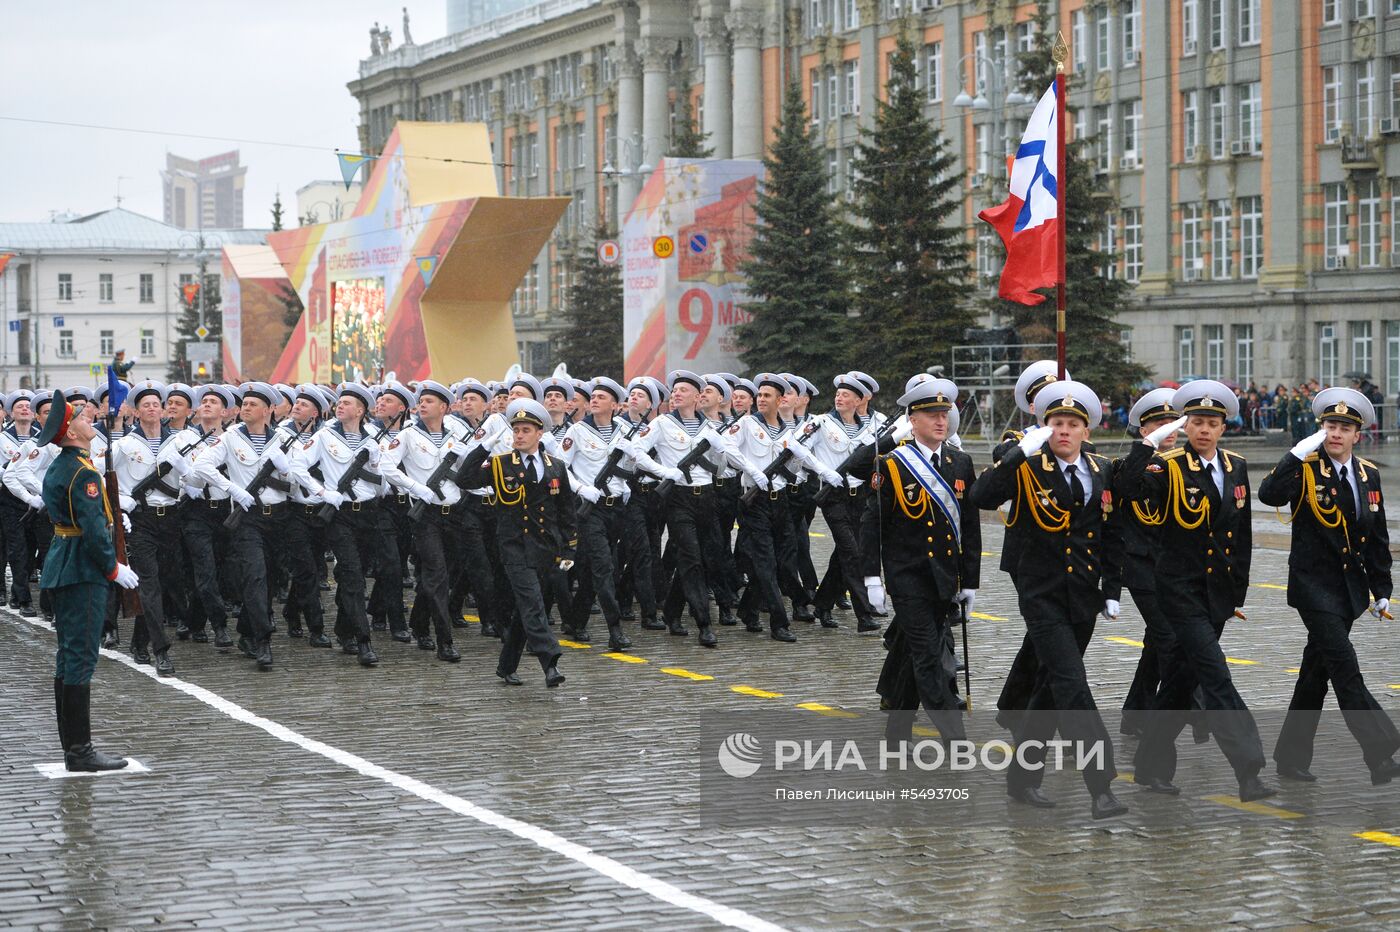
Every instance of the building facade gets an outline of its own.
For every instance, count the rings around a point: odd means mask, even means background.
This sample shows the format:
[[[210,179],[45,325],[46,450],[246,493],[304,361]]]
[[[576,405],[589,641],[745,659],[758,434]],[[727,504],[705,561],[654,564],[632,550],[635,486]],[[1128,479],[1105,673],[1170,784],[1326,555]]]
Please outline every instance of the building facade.
[[[164,380],[177,348],[181,286],[199,281],[201,236],[120,208],[60,223],[0,224],[0,253],[11,256],[0,275],[0,390],[96,385],[104,377],[101,370],[119,349],[141,359],[133,374]],[[202,235],[206,280],[215,289],[219,278],[219,249],[225,244],[265,242],[264,231],[206,230]]]
[[[1104,247],[1117,255],[1109,271],[1135,284],[1136,306],[1122,320],[1134,354],[1164,378],[1203,375],[1271,385],[1314,377],[1332,383],[1353,369],[1368,372],[1389,396],[1400,389],[1400,97],[1400,0],[1056,0],[1050,9],[1070,48],[1071,135],[1087,141],[1106,198]],[[613,224],[635,195],[641,173],[665,153],[681,95],[687,95],[716,157],[758,157],[771,137],[785,82],[799,81],[826,157],[833,195],[849,190],[859,132],[871,125],[900,30],[914,39],[927,114],[961,154],[967,192],[963,217],[982,288],[994,287],[999,264],[994,234],[974,216],[1006,195],[1005,155],[1014,150],[1033,102],[1019,95],[1015,56],[1034,42],[1034,3],[1009,0],[550,0],[443,38],[366,59],[349,87],[361,106],[361,145],[375,153],[398,119],[481,121],[490,127],[503,192],[572,195],[576,202],[516,298],[522,348],[548,355],[576,250],[585,247],[599,218]]]
[[[353,212],[362,192],[362,183],[356,180],[347,187],[342,181],[319,180],[310,182],[297,189],[296,194],[297,226],[339,221],[349,217]]]
[[[239,164],[241,155],[236,150],[203,159],[194,160],[167,153],[167,165],[161,172],[164,201],[164,223],[187,230],[212,229],[242,229],[244,222],[243,196],[247,167]]]

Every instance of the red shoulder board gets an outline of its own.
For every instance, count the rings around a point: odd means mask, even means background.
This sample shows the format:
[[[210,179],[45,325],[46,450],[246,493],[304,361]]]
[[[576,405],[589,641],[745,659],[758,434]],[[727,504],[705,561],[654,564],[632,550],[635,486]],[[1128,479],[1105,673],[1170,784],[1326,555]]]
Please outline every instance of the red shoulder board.
[[[89,498],[98,498],[100,494],[99,484],[95,481],[86,482],[85,491]]]

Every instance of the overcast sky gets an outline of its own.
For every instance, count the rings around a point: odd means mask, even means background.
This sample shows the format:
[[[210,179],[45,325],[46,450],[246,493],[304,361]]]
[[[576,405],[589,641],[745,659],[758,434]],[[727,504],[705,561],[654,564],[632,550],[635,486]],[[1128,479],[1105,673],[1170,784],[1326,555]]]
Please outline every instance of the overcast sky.
[[[345,87],[370,49],[369,30],[375,21],[392,28],[395,48],[402,42],[402,1],[338,0],[182,0],[50,0],[44,3],[8,3],[0,44],[0,86],[7,89],[0,111],[0,140],[0,222],[46,221],[52,211],[94,212],[115,206],[119,175],[124,207],[160,220],[162,213],[161,171],[167,151],[195,159],[238,148],[247,171],[244,206],[247,227],[270,227],[270,207],[280,186],[289,224],[295,213],[295,189],[312,180],[340,177],[333,150],[357,151],[358,106]],[[408,0],[414,41],[421,44],[445,33],[445,0]],[[147,130],[152,134],[18,122],[14,118]]]

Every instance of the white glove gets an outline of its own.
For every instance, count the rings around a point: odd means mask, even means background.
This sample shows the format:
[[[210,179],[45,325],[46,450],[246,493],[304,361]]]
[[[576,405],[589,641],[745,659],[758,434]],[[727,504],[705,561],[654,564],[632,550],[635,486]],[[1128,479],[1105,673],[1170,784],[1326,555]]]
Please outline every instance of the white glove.
[[[133,366],[137,364],[141,361],[139,356],[134,356],[127,360],[128,363]]]
[[[791,450],[793,455],[793,459],[805,464],[812,460],[812,455],[809,449],[795,438],[787,442],[787,448]]]
[[[912,437],[913,433],[912,424],[905,419],[903,424],[895,429],[892,438],[895,443],[900,443]]]
[[[171,470],[179,477],[183,477],[189,473],[190,469],[189,463],[182,457],[175,457],[169,461],[171,466]]]
[[[956,602],[965,604],[966,608],[966,612],[969,617],[972,613],[974,608],[976,595],[976,590],[970,589],[964,589],[959,591],[955,597]]]
[[[1103,613],[1106,618],[1110,620],[1117,620],[1120,614],[1121,608],[1119,601],[1111,599],[1106,599]]]
[[[566,572],[572,569],[575,565],[575,561],[571,559],[560,560],[559,569]]]
[[[129,516],[125,511],[121,511],[120,517],[124,532],[129,534],[131,531],[131,525]]]
[[[1045,443],[1053,433],[1053,429],[1047,426],[1040,426],[1027,431],[1018,445],[1025,456],[1029,457],[1041,449]]]
[[[1389,600],[1385,598],[1381,598],[1376,600],[1374,604],[1369,610],[1372,615],[1377,618],[1381,618],[1383,613],[1388,611]]]
[[[413,497],[430,504],[445,504],[445,500],[443,496],[435,492],[425,484],[415,482],[410,488],[410,493]]]
[[[1185,425],[1187,418],[1183,416],[1168,424],[1156,429],[1143,438],[1143,442],[1154,449],[1158,447],[1160,443]]]
[[[679,468],[669,467],[663,467],[662,473],[662,478],[670,481],[675,484],[683,484],[685,481],[685,476]]]
[[[45,507],[42,497],[37,495],[35,496],[31,496],[26,499],[26,503],[32,508],[36,510],[41,510]]]
[[[622,438],[617,443],[617,448],[622,451],[625,455],[635,458],[645,454],[645,452],[633,439]]]
[[[835,487],[842,487],[845,483],[843,477],[834,470],[826,469],[820,473],[822,479],[828,484]]]
[[[230,500],[246,511],[253,507],[255,500],[246,490],[240,487],[231,485],[229,491]]]
[[[280,472],[287,472],[289,469],[289,462],[285,453],[278,447],[274,446],[267,453],[267,460],[272,463],[275,469]]]
[[[847,476],[844,483],[848,488],[855,489],[862,486],[866,483],[857,476]]]
[[[346,501],[345,496],[334,489],[327,488],[322,490],[321,496],[324,502],[338,508]]]
[[[591,483],[581,484],[577,490],[578,495],[585,501],[591,504],[597,502],[602,498],[601,493],[597,487]]]
[[[876,577],[866,577],[864,580],[866,588],[867,599],[872,611],[879,612],[885,610],[886,594],[880,578]]]
[[[134,498],[123,493],[118,495],[120,511],[127,512],[134,510],[137,504]]]
[[[761,491],[770,491],[771,483],[768,477],[762,471],[756,471],[749,476],[751,480]]]
[[[1326,439],[1326,428],[1322,428],[1302,440],[1292,447],[1291,454],[1301,460],[1319,448]]]
[[[127,565],[119,562],[116,567],[116,573],[115,580],[118,585],[125,589],[135,589],[139,583],[139,576]]]

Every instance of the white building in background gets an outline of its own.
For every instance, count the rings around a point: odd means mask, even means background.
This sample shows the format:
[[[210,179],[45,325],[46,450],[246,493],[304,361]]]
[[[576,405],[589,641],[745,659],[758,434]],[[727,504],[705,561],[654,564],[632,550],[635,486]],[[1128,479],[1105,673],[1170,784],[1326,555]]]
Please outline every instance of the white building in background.
[[[64,221],[49,223],[0,223],[0,255],[11,256],[0,274],[0,390],[96,385],[117,349],[141,358],[131,375],[165,380],[176,346],[181,286],[198,280],[202,235],[206,277],[218,287],[220,249],[223,245],[265,242],[265,230],[221,230],[189,231],[119,208]]]
[[[296,190],[296,226],[339,221],[348,218],[353,212],[362,192],[361,181],[354,181],[347,190],[343,181],[319,180],[310,182]]]

